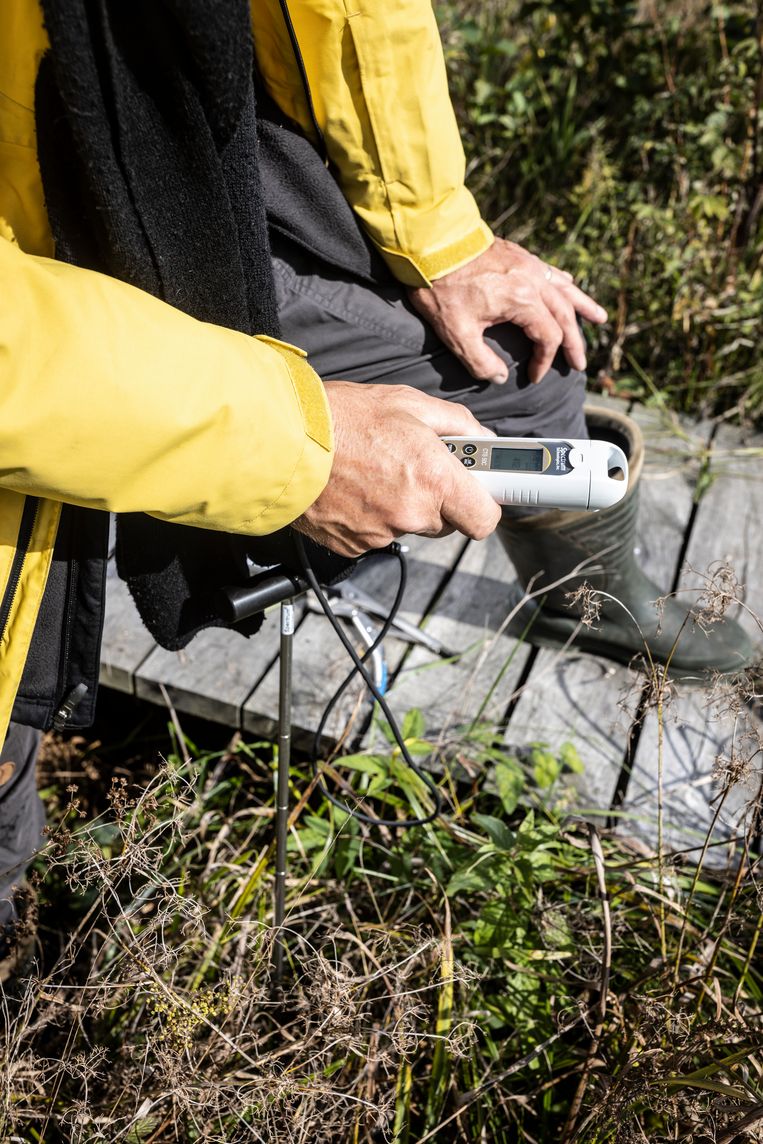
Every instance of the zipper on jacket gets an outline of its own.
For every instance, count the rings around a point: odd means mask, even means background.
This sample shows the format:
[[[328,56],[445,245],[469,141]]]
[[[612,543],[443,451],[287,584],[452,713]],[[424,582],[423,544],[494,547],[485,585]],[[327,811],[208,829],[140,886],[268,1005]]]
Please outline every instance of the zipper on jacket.
[[[53,719],[52,724],[53,729],[59,732],[63,732],[76,709],[88,693],[89,689],[87,683],[79,682],[68,695],[57,711]]]
[[[75,553],[77,549],[76,538],[78,519],[77,511],[67,506],[60,535],[65,535],[68,553],[66,585],[63,608],[57,693],[61,698],[52,722],[53,729],[62,733],[79,704],[88,692],[87,684],[80,683],[72,688],[69,676],[72,633],[77,605],[77,592],[79,576],[79,561]]]
[[[309,114],[318,142],[318,150],[324,162],[328,162],[328,155],[324,135],[318,122],[310,88],[306,68],[288,6],[287,0],[279,0],[279,4],[287,31],[301,80],[307,104]]]
[[[39,497],[27,496],[22,513],[16,545],[16,549],[13,559],[7,584],[0,605],[0,641],[4,638],[9,618],[19,585],[24,562],[30,545],[39,506]]]

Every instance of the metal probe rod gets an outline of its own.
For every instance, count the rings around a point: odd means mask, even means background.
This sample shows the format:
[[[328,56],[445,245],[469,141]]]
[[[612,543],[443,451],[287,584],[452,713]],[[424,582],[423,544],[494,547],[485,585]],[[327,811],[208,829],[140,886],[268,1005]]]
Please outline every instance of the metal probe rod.
[[[273,956],[273,969],[276,982],[280,982],[283,974],[285,950],[285,938],[283,930],[285,918],[285,904],[289,801],[289,781],[291,741],[292,684],[292,657],[294,626],[294,608],[292,599],[281,602],[280,616],[279,721],[278,754],[276,797],[276,858],[274,900],[274,910],[275,938]]]

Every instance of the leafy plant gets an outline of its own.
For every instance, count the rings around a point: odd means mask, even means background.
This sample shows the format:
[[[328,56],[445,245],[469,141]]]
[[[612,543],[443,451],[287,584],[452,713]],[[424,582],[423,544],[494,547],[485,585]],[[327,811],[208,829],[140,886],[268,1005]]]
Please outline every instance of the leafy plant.
[[[763,407],[763,368],[760,333],[763,326],[763,12],[759,2],[621,3],[611,0],[559,5],[546,0],[498,0],[478,6],[454,0],[439,6],[454,98],[466,145],[472,187],[486,217],[498,232],[524,243],[569,271],[609,309],[610,324],[589,331],[592,370],[605,386],[695,412],[736,412],[755,419]]]
[[[204,753],[176,736],[176,752],[134,786],[125,776],[104,784],[102,762],[81,742],[68,746],[67,771],[79,775],[78,790],[48,787],[53,826],[38,885],[48,961],[2,1009],[0,1127],[3,1137],[55,1141],[331,1140],[419,1142],[437,1138],[496,1141],[698,1139],[711,1121],[720,1140],[763,1103],[763,985],[758,954],[762,924],[758,861],[745,842],[727,868],[706,868],[704,850],[697,864],[631,847],[626,836],[603,836],[569,814],[568,778],[584,765],[572,743],[555,752],[541,742],[511,751],[497,741],[494,728],[476,724],[434,759],[418,712],[405,719],[405,735],[439,779],[450,813],[436,823],[404,832],[373,831],[313,795],[313,776],[294,768],[287,911],[288,976],[279,987],[272,980],[273,762],[269,747],[235,740],[220,752]],[[392,744],[331,764],[367,796],[370,782],[389,808]]]

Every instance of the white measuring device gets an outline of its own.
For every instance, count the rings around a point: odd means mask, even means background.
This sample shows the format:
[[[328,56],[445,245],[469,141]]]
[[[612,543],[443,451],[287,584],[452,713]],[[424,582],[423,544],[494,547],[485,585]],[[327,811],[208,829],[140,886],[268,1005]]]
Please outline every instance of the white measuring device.
[[[628,483],[628,463],[624,452],[611,442],[596,440],[482,437],[447,437],[442,439],[452,454],[482,482],[499,504],[551,508],[594,510],[612,506],[624,497]]]

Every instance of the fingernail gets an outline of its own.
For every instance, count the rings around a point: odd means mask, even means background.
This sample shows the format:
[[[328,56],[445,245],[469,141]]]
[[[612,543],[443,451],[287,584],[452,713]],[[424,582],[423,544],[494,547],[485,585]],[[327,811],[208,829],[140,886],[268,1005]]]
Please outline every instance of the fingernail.
[[[608,316],[607,312],[602,306],[598,306],[597,314],[601,321],[605,321]]]
[[[488,379],[491,383],[499,385],[504,384],[508,381],[508,372],[494,375]]]

